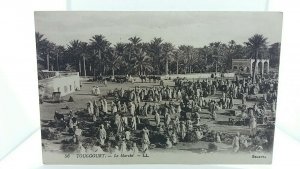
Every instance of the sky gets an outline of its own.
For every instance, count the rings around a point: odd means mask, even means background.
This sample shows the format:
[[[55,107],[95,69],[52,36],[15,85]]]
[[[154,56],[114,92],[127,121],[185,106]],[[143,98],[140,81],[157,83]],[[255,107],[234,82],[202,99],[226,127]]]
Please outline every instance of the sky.
[[[120,42],[128,42],[129,37],[137,36],[141,38],[143,42],[149,42],[155,37],[161,37],[164,42],[172,42],[175,46],[184,45],[191,45],[195,47],[202,47],[212,42],[220,42],[227,43],[231,40],[235,40],[239,44],[246,42],[248,38],[256,34],[261,34],[268,38],[268,45],[281,41],[282,13],[276,12],[186,12],[59,12],[35,12],[35,24],[36,32],[40,32],[49,40],[59,45],[65,46],[72,40],[78,40],[86,42],[94,35],[102,34],[113,44]]]

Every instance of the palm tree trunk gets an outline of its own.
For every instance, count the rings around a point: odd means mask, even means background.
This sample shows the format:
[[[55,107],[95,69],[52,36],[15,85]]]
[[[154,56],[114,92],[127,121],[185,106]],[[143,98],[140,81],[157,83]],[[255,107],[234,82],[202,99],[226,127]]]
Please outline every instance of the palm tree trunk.
[[[79,75],[81,75],[81,61],[79,59]]]
[[[168,75],[168,71],[169,73],[168,68],[168,58],[166,61],[165,69],[166,73],[165,71],[166,75]]]
[[[256,72],[256,67],[258,54],[258,50],[256,50],[255,58],[253,71],[252,76],[252,82],[253,84],[257,82],[255,81],[256,79],[255,80]]]
[[[47,54],[47,70],[49,71],[50,66],[49,63],[49,54]]]
[[[115,71],[113,67],[112,69],[112,74],[113,78],[115,74]]]
[[[85,61],[85,57],[83,57],[83,61],[84,73],[85,78],[86,76],[86,68]]]
[[[142,72],[142,68],[140,66],[139,70],[139,74],[140,76]]]
[[[179,70],[179,64],[177,60],[176,65],[176,72],[178,76]]]
[[[216,75],[217,73],[217,63],[216,61],[215,70]]]
[[[95,68],[93,68],[93,76],[95,79],[96,75]]]
[[[57,59],[56,57],[57,65],[57,71],[59,71],[59,66],[58,53],[57,54]]]
[[[101,68],[101,52],[99,48],[98,52],[99,62],[100,60],[99,67],[99,71],[102,76],[103,71],[101,74],[102,69]]]

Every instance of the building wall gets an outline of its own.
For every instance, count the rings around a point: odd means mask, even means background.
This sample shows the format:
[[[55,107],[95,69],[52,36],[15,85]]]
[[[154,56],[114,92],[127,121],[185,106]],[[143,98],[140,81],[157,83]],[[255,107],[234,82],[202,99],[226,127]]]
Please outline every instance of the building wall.
[[[74,92],[74,91],[79,90],[80,90],[80,80],[78,72],[74,72],[76,73],[59,73],[59,75],[51,78],[40,80],[39,81],[40,95],[44,96],[51,98],[54,91],[55,92],[61,92],[61,96],[64,96]]]
[[[252,74],[252,70],[254,67],[254,66],[256,67],[255,71],[257,72],[255,73],[262,73],[260,74],[268,73],[269,71],[269,59],[257,59],[257,61],[256,65],[254,65],[255,59],[232,59],[232,68],[233,72],[247,74]]]
[[[252,67],[251,66],[251,59],[233,59],[232,62],[232,70],[235,72],[247,74],[251,74]]]

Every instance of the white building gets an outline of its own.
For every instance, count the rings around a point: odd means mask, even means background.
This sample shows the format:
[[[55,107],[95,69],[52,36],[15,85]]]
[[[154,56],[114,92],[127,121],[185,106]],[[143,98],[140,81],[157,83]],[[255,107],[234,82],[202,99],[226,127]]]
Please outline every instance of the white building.
[[[256,73],[261,74],[268,74],[269,72],[269,59],[257,59],[256,65],[254,64],[255,60],[256,59],[232,59],[232,70],[237,73],[247,74],[251,74],[252,76],[252,72],[255,66]]]
[[[41,71],[43,72],[39,72],[39,78],[40,80],[38,81],[39,85],[39,92],[40,96],[45,97],[52,98],[53,92],[60,92],[60,96],[64,96],[69,94],[77,90],[80,90],[80,82],[79,73],[77,72],[72,72],[54,71]]]

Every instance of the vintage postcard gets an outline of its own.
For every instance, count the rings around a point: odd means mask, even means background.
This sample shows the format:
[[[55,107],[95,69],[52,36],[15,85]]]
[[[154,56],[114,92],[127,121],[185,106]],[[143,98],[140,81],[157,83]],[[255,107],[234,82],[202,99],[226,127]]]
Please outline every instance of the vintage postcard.
[[[56,12],[41,12],[35,12],[36,50],[37,60],[43,158],[44,164],[271,164],[272,158],[276,113],[282,22],[282,13],[278,12]]]

